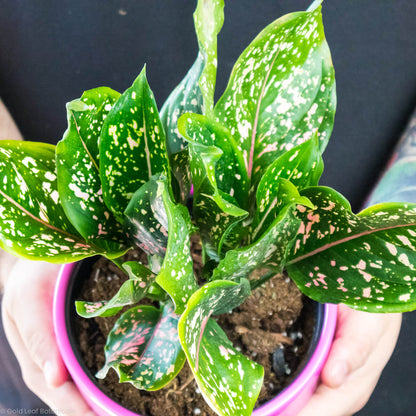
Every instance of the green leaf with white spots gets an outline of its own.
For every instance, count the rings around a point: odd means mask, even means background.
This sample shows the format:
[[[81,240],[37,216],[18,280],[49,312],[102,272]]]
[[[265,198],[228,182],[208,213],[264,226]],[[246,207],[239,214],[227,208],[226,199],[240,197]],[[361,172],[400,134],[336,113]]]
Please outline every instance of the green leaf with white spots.
[[[175,196],[175,200],[185,205],[188,203],[189,197],[192,185],[191,180],[191,175],[189,165],[189,156],[188,147],[170,157],[170,163],[173,177],[172,182],[172,189]]]
[[[266,232],[269,227],[278,216],[283,208],[289,205],[295,204],[301,204],[313,208],[313,204],[305,197],[300,196],[298,189],[293,183],[286,179],[277,176],[272,166],[262,178],[259,184],[256,197],[257,201],[256,211],[250,229],[249,238],[249,242],[254,242]]]
[[[200,189],[207,178],[214,190],[219,190],[235,198],[239,206],[244,207],[247,202],[247,197],[249,189],[249,181],[243,159],[240,154],[237,143],[234,140],[229,131],[220,124],[209,118],[203,115],[193,114],[188,113],[182,116],[178,123],[178,128],[182,136],[188,141],[190,145],[199,145],[197,150],[192,153],[198,153],[200,149],[205,148],[204,153],[211,153],[214,155],[209,159],[216,161],[215,165],[209,165],[205,162],[207,173],[201,173],[198,169],[200,164],[195,164],[191,166],[191,170],[194,188],[194,194],[201,193]]]
[[[183,140],[177,128],[177,122],[181,115],[185,113],[193,113],[202,114],[204,109],[204,101],[205,103],[205,108],[212,113],[214,92],[216,80],[217,54],[217,36],[223,24],[224,18],[224,0],[199,0],[194,15],[194,23],[200,49],[197,58],[185,77],[171,93],[161,109],[160,115],[166,134],[168,154],[171,155],[183,150],[188,144]]]
[[[188,210],[185,206],[174,203],[170,196],[167,181],[165,180],[158,181],[158,195],[161,195],[167,219],[168,238],[166,252],[162,266],[160,271],[156,278],[156,282],[168,293],[175,305],[175,312],[179,314],[183,312],[190,297],[198,288],[194,275],[190,244],[190,236],[194,230]]]
[[[234,68],[227,89],[215,107],[215,114],[218,121],[229,129],[232,135],[239,144],[249,178],[254,187],[271,163],[282,154],[310,138],[317,129],[320,142],[320,150],[324,150],[332,129],[336,103],[334,71],[328,46],[325,39],[320,6],[311,11],[293,13],[282,17],[264,29],[241,55]]]
[[[186,76],[170,95],[162,107],[160,114],[160,118],[166,133],[166,144],[173,176],[177,182],[179,190],[179,201],[186,203],[191,189],[187,143],[181,136],[178,130],[177,125],[178,120],[181,115],[188,112],[199,113],[203,113],[203,98],[198,83],[200,77],[205,65],[205,61],[203,55],[199,53],[197,59]]]
[[[192,296],[184,313],[179,320],[179,337],[191,368],[203,396],[212,409],[218,414],[224,416],[245,416],[251,415],[262,385],[264,371],[261,366],[247,358],[234,347],[218,324],[210,317],[217,314],[226,313],[238,306],[250,295],[250,283],[243,278],[239,284],[226,281],[219,281],[208,283]]]
[[[212,115],[213,107],[213,101],[216,79],[217,55],[217,36],[222,26],[224,18],[223,10],[224,6],[223,0],[208,1],[204,0],[199,0],[194,15],[195,27],[200,49],[196,60],[184,78],[168,97],[161,110],[160,117],[166,134],[167,148],[173,175],[176,179],[179,186],[179,198],[181,202],[186,203],[190,192],[189,165],[184,150],[187,146],[186,142],[181,136],[177,127],[178,120],[183,113],[194,113],[201,114],[205,111]]]
[[[194,216],[201,233],[203,242],[211,256],[215,257],[219,255],[228,235],[235,225],[247,216],[247,212],[238,205],[247,204],[248,182],[243,160],[239,156],[235,142],[229,132],[219,124],[205,116],[194,114],[185,114],[179,119],[178,126],[179,131],[189,143],[190,167],[194,192]]]
[[[416,282],[416,204],[406,204],[390,203],[375,205],[356,215],[351,212],[349,205],[342,196],[330,188],[317,187],[305,189],[302,194],[307,197],[316,205],[316,209],[300,208],[297,214],[302,221],[296,240],[292,247],[286,267],[290,276],[306,295],[320,302],[343,303],[357,309],[374,312],[400,312],[416,309],[416,295],[414,291]]]
[[[82,301],[76,301],[76,307],[77,313],[84,318],[91,318],[99,316],[103,317],[116,315],[124,306],[136,303],[146,296],[151,286],[155,282],[156,275],[143,265],[137,262],[132,261],[121,264],[123,268],[128,274],[130,279],[124,282],[116,294],[111,300],[107,301],[90,302]]]
[[[282,208],[277,216],[264,233],[253,243],[244,247],[231,250],[229,250],[214,271],[212,276],[212,280],[227,280],[238,281],[242,278],[248,278],[252,272],[258,268],[268,268],[277,272],[281,272],[286,261],[287,253],[293,243],[300,225],[300,220],[294,216],[295,200],[293,203]],[[298,202],[302,203],[303,199]]]
[[[147,82],[144,68],[131,87],[124,92],[116,102],[104,121],[100,138],[99,150],[100,156],[100,176],[102,184],[104,201],[110,210],[122,221],[123,214],[133,194],[154,175],[162,173],[167,175],[169,171],[169,165],[166,147],[165,135],[153,94]]]
[[[270,180],[274,177],[288,180],[300,190],[309,187],[318,185],[323,172],[324,166],[323,161],[319,147],[319,140],[316,132],[313,138],[289,150],[274,161],[269,167],[263,176],[258,188],[265,186],[261,183],[264,182],[266,177]]]
[[[168,231],[167,233],[168,222],[163,200],[162,195],[159,191],[160,184],[158,182],[160,175],[153,177],[136,191],[125,211],[125,217],[124,226],[126,234],[135,246],[139,247],[146,253],[150,255],[164,256],[168,242]]]
[[[61,205],[57,187],[57,181],[55,155],[55,146],[39,143],[6,140],[0,142],[0,180],[2,184],[0,191],[0,246],[11,254],[35,260],[44,260],[56,263],[70,262],[94,255],[99,254],[102,250],[85,241],[79,234],[67,218]]]
[[[163,106],[160,112],[160,118],[166,133],[167,151],[170,156],[179,152],[186,148],[187,144],[185,140],[180,136],[177,126],[177,122],[181,115],[188,112],[201,114],[203,111],[203,99],[201,91],[199,87],[198,82],[205,65],[205,59],[200,52],[198,57],[185,77],[169,96]]]
[[[160,389],[169,383],[181,370],[185,361],[185,356],[180,343],[177,330],[179,316],[174,313],[172,304],[166,304],[159,310],[151,306],[141,306],[135,307],[126,312],[119,318],[107,339],[105,350],[106,363],[104,367],[95,375],[99,378],[104,378],[111,367],[118,373],[121,382],[129,382],[139,389],[151,391]]]
[[[205,112],[208,117],[213,115],[214,94],[216,81],[217,61],[217,37],[222,27],[224,20],[224,0],[199,0],[194,15],[194,21],[200,52],[203,56],[205,61],[205,65],[199,81],[199,86],[202,92]]]
[[[186,207],[179,204],[175,204],[170,195],[167,177],[162,176],[152,178],[146,185],[142,186],[134,196],[126,212],[126,227],[128,235],[146,252],[152,255],[157,255],[164,258],[155,282],[166,291],[174,302],[176,313],[182,313],[189,298],[198,288],[193,273],[193,264],[190,249],[190,235],[194,232],[189,213]]]
[[[79,233],[88,241],[92,241],[95,245],[100,247],[110,255],[120,256],[125,250],[123,241],[121,224],[117,222],[104,203],[99,172],[99,162],[98,141],[103,122],[114,103],[121,95],[117,92],[106,87],[102,87],[84,92],[81,98],[67,104],[68,127],[62,139],[58,144],[56,150],[56,156],[58,180],[58,190],[65,213]]]

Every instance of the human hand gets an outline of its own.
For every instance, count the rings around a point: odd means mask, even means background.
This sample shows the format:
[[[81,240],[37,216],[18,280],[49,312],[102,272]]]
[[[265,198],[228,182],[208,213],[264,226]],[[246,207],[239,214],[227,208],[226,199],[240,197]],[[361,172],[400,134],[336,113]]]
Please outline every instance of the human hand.
[[[318,415],[333,416],[350,416],[362,409],[369,399],[375,387],[383,369],[388,361],[394,349],[399,334],[401,323],[401,314],[372,314],[353,310],[343,305],[339,305],[338,313],[337,328],[333,344],[328,358],[321,375],[320,385],[304,409],[297,416],[314,416]]]
[[[58,349],[53,331],[52,308],[53,292],[59,266],[42,262],[35,262],[18,259],[9,273],[5,286],[2,310],[4,328],[9,342],[19,362],[24,380],[28,387],[60,416],[95,416],[80,394],[74,383],[70,380]]]

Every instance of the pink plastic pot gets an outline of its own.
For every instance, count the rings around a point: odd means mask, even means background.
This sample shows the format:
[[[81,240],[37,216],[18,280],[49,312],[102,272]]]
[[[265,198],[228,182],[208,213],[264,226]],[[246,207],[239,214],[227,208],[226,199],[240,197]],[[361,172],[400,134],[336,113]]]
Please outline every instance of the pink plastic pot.
[[[97,386],[92,375],[88,374],[84,369],[79,354],[71,343],[70,328],[71,317],[75,312],[73,304],[73,298],[67,294],[73,291],[75,283],[74,277],[80,273],[88,273],[88,262],[80,262],[66,265],[62,267],[57,283],[54,300],[54,323],[56,335],[61,354],[70,374],[84,397],[94,411],[101,416],[137,416],[137,414],[126,409],[115,402],[103,393]],[[317,311],[317,325],[309,354],[309,359],[295,380],[275,398],[254,411],[253,416],[296,416],[312,395],[318,382],[320,373],[327,357],[332,341],[336,324],[337,306],[328,304],[324,305],[318,304]]]

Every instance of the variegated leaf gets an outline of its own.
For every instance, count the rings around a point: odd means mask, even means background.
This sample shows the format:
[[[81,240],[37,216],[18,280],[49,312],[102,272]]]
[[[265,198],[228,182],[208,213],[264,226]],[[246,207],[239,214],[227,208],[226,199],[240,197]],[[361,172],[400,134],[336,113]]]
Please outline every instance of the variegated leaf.
[[[171,198],[167,181],[165,180],[158,181],[158,196],[162,197],[168,225],[168,239],[166,252],[161,269],[156,278],[156,282],[169,294],[175,305],[175,312],[179,314],[183,312],[190,297],[198,288],[194,275],[190,243],[190,236],[194,230],[188,210],[185,206],[179,204],[175,204]]]
[[[244,165],[244,161],[239,152],[237,143],[234,140],[229,131],[220,124],[209,118],[203,115],[193,114],[185,114],[180,119],[178,123],[178,128],[183,137],[192,145],[199,145],[196,151],[192,152],[198,154],[205,147],[204,153],[213,153],[216,164],[211,166],[205,163],[207,172],[204,174],[199,171],[200,165],[196,164],[191,166],[191,170],[194,188],[194,195],[204,192],[200,190],[204,181],[208,179],[213,190],[211,193],[215,195],[219,190],[235,198],[240,207],[245,207],[247,203],[247,197],[249,189],[249,179]]]
[[[324,149],[331,133],[336,103],[334,73],[329,49],[325,39],[322,23],[321,6],[310,11],[293,13],[282,17],[263,30],[242,54],[234,67],[227,89],[215,107],[215,113],[218,121],[226,126],[239,144],[252,185],[256,185],[267,168],[275,159],[288,150],[312,137],[313,132],[318,130],[321,152]]]
[[[189,165],[189,155],[188,148],[185,149],[175,154],[170,157],[170,163],[173,177],[172,182],[172,188],[175,196],[175,200],[185,205],[188,203],[189,198],[192,187],[191,179],[191,175]]]
[[[223,0],[208,1],[204,0],[199,0],[194,16],[195,26],[200,48],[197,58],[193,65],[185,77],[170,95],[161,110],[160,117],[166,133],[167,147],[173,174],[177,181],[179,188],[179,200],[185,204],[190,193],[189,167],[184,149],[188,146],[179,133],[177,126],[178,119],[183,114],[188,112],[202,114],[204,110],[204,103],[207,111],[212,115],[214,93],[216,78],[217,56],[217,36],[222,26],[224,18],[223,13]]]
[[[216,78],[217,56],[217,36],[223,24],[224,18],[223,7],[224,9],[224,0],[218,0],[211,1],[203,0],[198,0],[197,6],[194,16],[195,27],[200,50],[196,60],[184,78],[168,97],[161,110],[160,117],[166,131],[168,155],[172,155],[182,150],[186,147],[186,143],[181,137],[177,128],[177,122],[180,116],[185,113],[193,113],[202,114],[204,107],[212,110],[213,106],[213,100]]]
[[[174,302],[177,313],[182,313],[191,294],[198,289],[193,272],[193,264],[190,249],[190,235],[194,231],[187,207],[175,204],[170,195],[167,177],[162,176],[153,178],[135,194],[126,212],[126,226],[130,235],[132,230],[136,233],[132,236],[140,247],[150,254],[164,257],[162,266],[155,281],[167,292]]]
[[[55,156],[55,147],[47,144],[18,141],[0,141],[0,180],[2,184],[0,191],[0,246],[12,254],[35,260],[45,260],[58,263],[70,262],[100,253],[100,249],[85,241],[79,234],[67,218],[61,205],[57,187],[57,182]]]
[[[212,280],[227,280],[238,281],[242,278],[248,278],[251,273],[256,269],[265,267],[278,272],[282,270],[286,260],[287,253],[295,238],[299,227],[300,221],[295,217],[294,212],[295,205],[293,203],[282,208],[277,216],[268,228],[266,232],[253,243],[244,247],[230,250],[226,254],[212,274]]]
[[[68,127],[63,138],[58,144],[56,150],[58,181],[58,189],[62,205],[68,218],[78,231],[87,241],[91,241],[111,255],[119,256],[125,249],[123,242],[121,224],[117,222],[112,214],[104,204],[99,173],[98,148],[98,141],[103,122],[114,103],[121,95],[117,92],[106,87],[102,87],[84,92],[81,98],[67,104]]]
[[[249,242],[253,242],[266,231],[268,227],[278,214],[281,208],[290,203],[296,201],[300,204],[313,208],[313,205],[304,197],[300,197],[298,190],[310,186],[317,185],[322,174],[323,170],[323,161],[319,149],[319,142],[316,134],[313,139],[307,141],[298,146],[291,149],[282,155],[271,164],[261,179],[256,191],[256,210],[249,235]]]
[[[124,282],[116,294],[111,300],[107,301],[107,300],[96,302],[76,301],[76,307],[77,313],[84,318],[91,318],[99,316],[103,317],[108,316],[112,316],[116,314],[125,306],[133,304],[138,302],[145,297],[149,289],[155,280],[156,276],[148,268],[137,262],[131,261],[123,263],[123,268],[128,274],[130,279]]]
[[[158,175],[153,177],[136,191],[125,211],[125,217],[124,226],[126,234],[135,246],[139,247],[149,255],[155,255],[163,257],[165,255],[168,239],[168,231],[167,233],[168,222],[166,213],[163,202],[162,194],[158,192],[159,185],[157,181],[161,177]]]
[[[203,98],[198,83],[200,77],[205,65],[205,59],[200,52],[195,62],[185,77],[169,96],[162,108],[160,114],[160,118],[166,133],[166,144],[173,176],[176,180],[178,185],[178,200],[185,204],[189,196],[191,186],[187,146],[187,142],[181,137],[177,127],[178,120],[181,115],[188,112],[199,113],[203,113]]]
[[[236,224],[247,216],[247,212],[239,207],[239,203],[247,205],[248,182],[243,160],[238,155],[237,147],[228,131],[219,124],[202,115],[186,114],[179,119],[178,128],[180,132],[189,142],[190,167],[194,192],[194,215],[201,233],[202,239],[212,257],[218,256],[229,232]]]
[[[416,295],[414,291],[416,278],[416,204],[400,204],[392,203],[380,204],[369,208],[357,215],[352,214],[348,202],[339,194],[330,188],[318,187],[303,190],[302,194],[308,197],[316,206],[314,210],[303,207],[297,211],[302,222],[295,243],[292,247],[286,267],[289,274],[306,295],[320,302],[345,303],[354,308],[374,312],[399,312],[416,309]]]
[[[206,115],[211,116],[213,112],[214,94],[216,81],[217,59],[217,37],[222,27],[224,20],[224,0],[199,0],[194,15],[195,28],[198,40],[200,52],[203,56],[205,60],[205,65],[199,81],[199,85],[203,96],[204,107]]]
[[[262,178],[258,188],[257,199],[259,192],[265,192],[260,189],[264,184],[265,178],[269,178],[268,181],[272,181],[273,175],[276,179],[280,178],[288,180],[296,186],[300,190],[304,188],[318,185],[323,172],[324,166],[323,161],[319,147],[319,142],[318,135],[315,133],[313,137],[305,142],[289,150],[278,158],[271,164]]]
[[[126,312],[119,318],[107,339],[105,350],[106,361],[105,365],[97,374],[97,378],[104,378],[111,367],[119,374],[120,382],[130,382],[137,388],[151,391],[160,389],[170,382],[180,371],[185,361],[185,356],[179,341],[177,325],[179,317],[174,313],[172,304],[166,304],[159,310],[151,306],[141,306],[135,307]]]
[[[249,282],[243,279],[239,284],[233,282],[219,281],[208,283],[192,296],[184,313],[179,320],[179,337],[191,368],[202,394],[212,409],[218,414],[224,416],[245,416],[251,415],[263,381],[263,368],[246,357],[236,349],[216,322],[210,318],[213,314],[219,314],[228,312],[238,306],[249,296],[251,291]]]
[[[130,88],[126,90],[114,105],[105,120],[102,130],[99,147],[100,157],[100,175],[102,184],[104,201],[111,211],[122,221],[123,214],[134,192],[154,175],[161,173],[168,174],[168,161],[164,131],[159,116],[153,94],[148,85],[144,68],[143,70]]]
[[[262,178],[257,189],[257,206],[253,221],[250,227],[249,242],[254,242],[263,235],[278,216],[283,208],[294,203],[300,204],[314,208],[313,204],[305,197],[300,196],[298,189],[293,183],[286,179],[281,178],[272,165]]]
[[[160,112],[160,118],[166,133],[167,149],[169,156],[177,153],[184,149],[187,145],[179,133],[177,126],[177,122],[181,115],[188,112],[201,114],[203,110],[203,98],[198,83],[200,77],[205,65],[205,58],[200,52],[196,60],[185,77],[169,96],[162,108]]]

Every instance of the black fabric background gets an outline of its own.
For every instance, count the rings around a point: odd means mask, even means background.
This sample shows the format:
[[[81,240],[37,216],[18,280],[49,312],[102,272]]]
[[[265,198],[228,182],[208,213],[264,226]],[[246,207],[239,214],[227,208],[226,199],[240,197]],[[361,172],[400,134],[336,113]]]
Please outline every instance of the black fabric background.
[[[188,0],[60,0],[0,0],[0,95],[10,110],[26,139],[54,143],[61,138],[66,126],[65,102],[80,96],[85,89],[106,85],[122,92],[128,87],[146,62],[149,82],[160,108],[170,91],[185,74],[196,56],[197,46],[193,31],[192,13],[196,2]],[[325,171],[322,183],[336,188],[351,201],[354,210],[358,210],[377,179],[416,104],[416,2],[412,0],[325,0],[323,12],[327,38],[331,48],[337,77],[338,107],[333,135],[324,157]],[[234,61],[255,35],[266,25],[284,13],[307,8],[309,0],[226,0],[226,21],[219,40],[218,96],[224,89]],[[411,416],[415,414],[416,368],[414,360],[416,349],[413,342],[415,332],[414,315],[405,316],[404,327],[398,348],[370,403],[359,416],[382,415]]]

